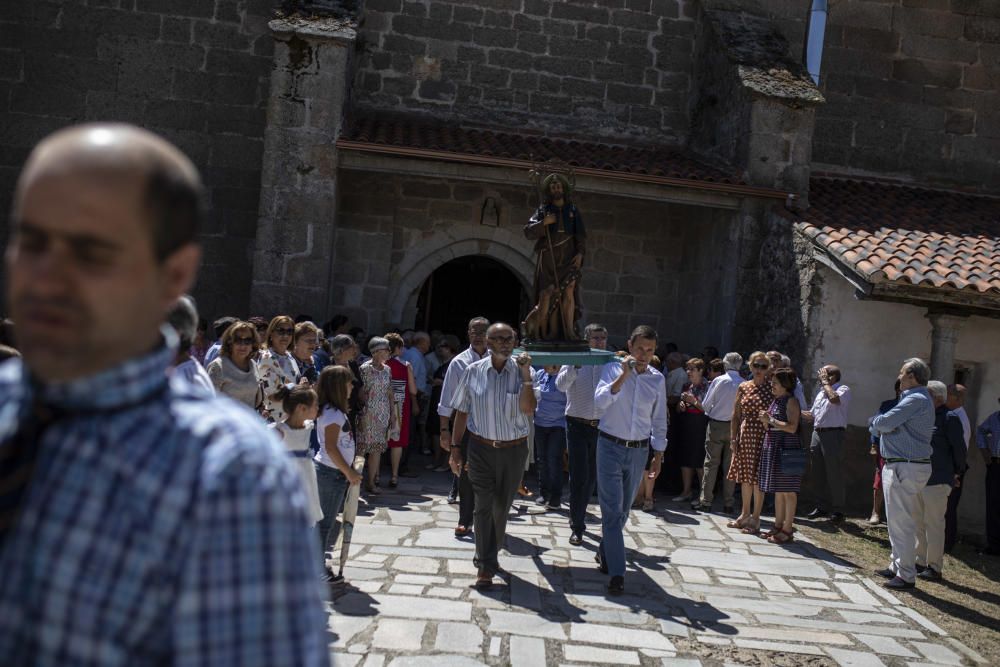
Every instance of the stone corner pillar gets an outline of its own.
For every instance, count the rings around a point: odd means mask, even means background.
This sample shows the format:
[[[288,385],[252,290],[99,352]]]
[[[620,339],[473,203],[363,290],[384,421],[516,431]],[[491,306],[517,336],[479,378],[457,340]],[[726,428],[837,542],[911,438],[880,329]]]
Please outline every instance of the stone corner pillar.
[[[252,313],[264,316],[300,312],[326,316],[330,288],[338,159],[335,143],[340,131],[352,76],[352,56],[357,35],[354,28],[330,19],[275,19],[268,24],[276,43],[267,109],[258,224],[256,233],[250,301]]]
[[[932,372],[932,379],[936,379],[950,385],[954,378],[954,369],[955,351],[960,331],[967,321],[967,317],[930,310],[926,315],[932,325],[932,346],[930,364]]]

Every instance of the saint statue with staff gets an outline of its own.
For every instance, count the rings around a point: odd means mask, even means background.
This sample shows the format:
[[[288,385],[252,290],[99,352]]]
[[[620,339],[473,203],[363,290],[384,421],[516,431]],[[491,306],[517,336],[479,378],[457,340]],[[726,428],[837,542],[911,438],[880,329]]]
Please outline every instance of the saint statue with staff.
[[[522,335],[529,343],[554,342],[580,343],[581,338],[576,326],[581,314],[579,295],[582,263],[585,255],[585,231],[582,216],[571,200],[575,177],[571,169],[566,173],[555,169],[543,178],[541,168],[537,166],[530,172],[542,202],[523,230],[527,239],[535,240],[536,266],[534,281],[534,293],[535,305],[522,324]]]

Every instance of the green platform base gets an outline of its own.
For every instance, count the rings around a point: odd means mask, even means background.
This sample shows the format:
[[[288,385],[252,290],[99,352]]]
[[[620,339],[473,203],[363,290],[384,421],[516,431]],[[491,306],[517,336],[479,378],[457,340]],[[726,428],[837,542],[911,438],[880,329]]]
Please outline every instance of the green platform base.
[[[525,351],[532,357],[532,366],[561,365],[573,365],[577,366],[602,365],[612,361],[615,357],[615,353],[607,350],[592,349],[578,352],[570,351],[545,351],[517,348],[514,352],[514,357]]]

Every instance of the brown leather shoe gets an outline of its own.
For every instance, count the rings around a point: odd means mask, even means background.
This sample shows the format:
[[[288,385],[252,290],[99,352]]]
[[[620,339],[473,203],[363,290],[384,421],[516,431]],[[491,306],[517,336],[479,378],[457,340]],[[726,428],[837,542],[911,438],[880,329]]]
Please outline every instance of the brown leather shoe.
[[[467,526],[459,524],[455,529],[454,533],[456,537],[464,537],[468,535],[471,531]]]
[[[481,568],[478,572],[477,578],[475,584],[475,588],[479,590],[487,590],[491,588],[493,584],[493,575],[487,570]]]

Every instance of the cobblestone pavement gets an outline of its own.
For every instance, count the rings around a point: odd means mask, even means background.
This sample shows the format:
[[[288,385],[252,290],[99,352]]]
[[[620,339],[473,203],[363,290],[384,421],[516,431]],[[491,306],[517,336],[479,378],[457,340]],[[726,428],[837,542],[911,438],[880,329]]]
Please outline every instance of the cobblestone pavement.
[[[474,589],[473,540],[454,537],[458,506],[446,503],[448,484],[445,473],[426,473],[418,479],[402,479],[397,490],[386,489],[369,505],[362,499],[346,584],[333,589],[331,624],[335,665],[349,667],[583,664],[658,665],[780,664],[785,665],[946,665],[986,663],[981,657],[906,605],[906,594],[890,595],[868,576],[813,545],[801,542],[783,548],[727,528],[723,515],[693,513],[674,504],[660,502],[657,513],[632,512],[625,539],[630,552],[625,595],[613,599],[605,595],[607,577],[597,572],[594,556],[600,527],[596,503],[583,546],[570,547],[567,512],[545,512],[531,501],[516,501],[508,528],[507,551],[501,553],[501,566],[513,574],[510,581],[482,594]]]

